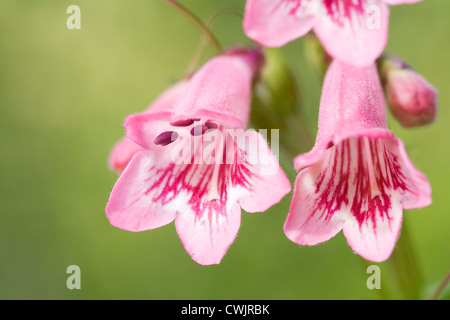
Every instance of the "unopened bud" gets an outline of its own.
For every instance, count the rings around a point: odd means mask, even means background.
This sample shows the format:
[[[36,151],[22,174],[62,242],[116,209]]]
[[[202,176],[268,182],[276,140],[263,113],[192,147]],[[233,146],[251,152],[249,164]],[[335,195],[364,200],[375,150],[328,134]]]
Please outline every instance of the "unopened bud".
[[[393,56],[383,56],[380,60],[380,72],[389,108],[393,116],[405,127],[412,127],[424,125],[432,123],[436,119],[437,111],[437,90],[422,76],[418,73],[410,66],[400,59]]]
[[[262,71],[261,81],[269,92],[270,101],[269,103],[275,111],[283,115],[288,115],[295,111],[297,107],[298,97],[299,93],[297,89],[297,85],[294,76],[279,49],[275,48],[266,48],[265,53],[266,59],[266,63]]]

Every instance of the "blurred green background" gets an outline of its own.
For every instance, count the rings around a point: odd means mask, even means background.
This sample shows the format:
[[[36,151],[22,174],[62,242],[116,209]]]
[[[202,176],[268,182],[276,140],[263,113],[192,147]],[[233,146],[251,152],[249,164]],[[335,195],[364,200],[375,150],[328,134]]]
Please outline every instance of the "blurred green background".
[[[362,259],[354,254],[341,233],[326,243],[313,247],[300,247],[286,239],[282,229],[289,207],[290,195],[266,213],[243,214],[240,233],[219,266],[201,266],[192,261],[179,240],[173,223],[155,230],[138,233],[128,232],[112,227],[105,216],[104,209],[117,175],[107,169],[107,157],[113,145],[124,133],[122,122],[128,114],[141,111],[163,90],[184,73],[199,44],[200,34],[191,23],[162,0],[76,0],[0,0],[0,299],[381,299],[388,291],[396,298],[397,279],[390,261],[379,264],[383,277],[382,290],[368,290],[366,266]],[[389,118],[390,127],[405,143],[414,164],[428,176],[433,188],[433,205],[420,210],[405,211],[404,218],[407,223],[425,288],[423,293],[426,297],[450,271],[450,217],[449,206],[450,168],[450,110],[449,52],[450,48],[450,2],[446,0],[426,0],[419,4],[391,7],[390,37],[387,50],[402,57],[438,88],[440,108],[438,121],[431,126],[405,130]],[[311,127],[315,130],[321,83],[305,60],[304,42],[300,38],[281,49],[299,82],[303,109]],[[251,43],[243,34],[240,15],[229,14],[218,17],[213,31],[224,46]],[[245,0],[186,0],[180,1],[205,21],[218,10],[231,7],[242,13]],[[81,30],[68,30],[66,7],[76,3],[81,9]],[[66,268],[74,264],[81,268],[81,290],[68,290]],[[293,172],[290,165],[285,168],[293,179]],[[203,59],[213,55],[209,49]]]

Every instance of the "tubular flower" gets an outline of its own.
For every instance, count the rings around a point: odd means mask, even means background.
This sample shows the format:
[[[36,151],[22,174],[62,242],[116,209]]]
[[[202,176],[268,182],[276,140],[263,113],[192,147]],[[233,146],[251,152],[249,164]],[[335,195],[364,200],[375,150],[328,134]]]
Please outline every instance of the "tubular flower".
[[[328,53],[334,58],[353,65],[366,66],[375,61],[381,54],[386,46],[388,35],[389,5],[418,2],[422,0],[247,0],[243,26],[248,37],[268,47],[278,47],[300,37],[313,30]]]
[[[415,168],[408,157],[403,143],[387,129],[386,113],[382,88],[375,65],[363,68],[359,68],[334,61],[330,66],[325,77],[319,115],[319,128],[315,146],[310,152],[299,156],[295,160],[295,165],[298,170],[304,168],[297,177],[290,209],[284,228],[286,236],[295,243],[302,245],[314,245],[330,239],[342,230],[353,250],[367,260],[379,262],[388,258],[393,250],[401,225],[403,209],[421,208],[431,203],[431,188],[425,176]]]
[[[109,154],[108,161],[109,168],[116,171],[117,173],[121,174],[128,164],[133,156],[139,151],[145,150],[144,148],[125,136],[116,143]],[[184,90],[187,84],[187,80],[180,80],[162,93],[157,99],[150,104],[144,112],[157,112],[163,110],[170,110],[173,106],[183,90]]]
[[[210,60],[191,77],[188,84],[171,109],[152,110],[146,113],[129,116],[125,122],[126,136],[146,150],[136,153],[114,186],[106,210],[107,217],[112,225],[130,231],[141,231],[160,227],[174,220],[177,232],[186,250],[195,261],[201,264],[218,264],[236,237],[240,226],[241,208],[248,212],[264,211],[281,200],[291,189],[290,183],[279,166],[278,161],[261,135],[254,131],[244,131],[248,122],[253,79],[262,65],[262,56],[259,51],[234,49]]]

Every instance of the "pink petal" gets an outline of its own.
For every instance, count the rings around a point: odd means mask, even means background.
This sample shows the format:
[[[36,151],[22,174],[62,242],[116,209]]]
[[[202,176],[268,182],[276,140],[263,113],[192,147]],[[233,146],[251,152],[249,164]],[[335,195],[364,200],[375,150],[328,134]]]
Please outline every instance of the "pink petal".
[[[391,208],[387,214],[381,214],[374,209],[365,216],[363,221],[354,217],[354,216],[347,220],[343,228],[344,234],[349,244],[356,253],[368,260],[375,262],[381,262],[385,260],[390,256],[392,252],[399,234],[402,218],[401,195],[393,193],[390,194],[391,204]]]
[[[353,250],[367,260],[378,262],[386,260],[390,255],[396,243],[401,225],[403,208],[412,209],[426,206],[431,203],[431,188],[426,177],[413,166],[400,139],[393,138],[389,139],[378,140],[376,144],[372,143],[372,156],[378,155],[373,165],[381,195],[364,200],[362,196],[359,200],[358,211],[353,213],[344,226],[344,234]],[[362,192],[359,189],[355,197]]]
[[[336,11],[331,10],[314,25],[314,31],[327,52],[334,58],[346,63],[357,66],[367,66],[374,62],[381,54],[386,46],[388,37],[389,11],[387,5],[381,2],[376,2],[376,4],[369,6],[366,2],[362,2],[357,5],[353,5],[348,2],[343,6],[346,10]]]
[[[278,47],[283,45],[306,34],[313,26],[315,22],[319,3],[314,1],[304,0],[247,0],[243,25],[244,31],[248,37],[268,47]]]
[[[301,245],[314,245],[328,240],[337,234],[343,227],[346,216],[341,212],[326,212],[316,207],[316,183],[320,169],[318,165],[301,171],[296,180],[295,185],[294,192],[288,217],[284,225],[284,231],[287,237],[292,241]]]
[[[117,181],[111,193],[106,209],[107,216],[111,224],[119,228],[130,231],[140,231],[152,229],[168,224],[175,218],[176,212],[175,207],[165,206],[164,202],[154,200],[164,192],[163,185],[165,177],[161,175],[160,169],[155,166],[151,151],[141,151],[134,156],[122,174]]]
[[[432,203],[431,190],[430,184],[426,176],[416,168],[410,159],[403,143],[401,140],[396,138],[391,140],[385,140],[384,144],[391,154],[399,159],[400,170],[404,174],[407,185],[407,192],[403,195],[402,202],[403,208],[408,209],[414,209],[426,207]]]
[[[133,156],[138,152],[144,149],[126,137],[121,138],[113,148],[109,156],[108,160],[109,168],[113,170],[116,170],[119,174],[123,172]]]
[[[225,206],[219,202],[214,202],[206,204],[204,210],[200,212],[194,212],[188,209],[180,211],[175,222],[177,232],[186,250],[194,261],[203,265],[219,264],[229,247],[236,238],[240,226],[241,218],[241,211],[239,205],[233,201],[228,201]]]
[[[135,143],[134,141],[126,137],[124,137],[116,143],[111,152],[108,159],[109,168],[115,170],[119,173],[123,171],[135,153],[144,149],[144,147],[151,148],[141,137],[135,139],[141,143],[139,144]],[[143,113],[153,113],[157,114],[162,111],[170,115],[170,111],[181,93],[185,88],[187,84],[187,80],[180,80],[167,89],[152,102]]]
[[[152,103],[147,108],[144,112],[128,116],[125,121],[124,126],[127,131],[127,137],[145,149],[150,149],[154,146],[152,142],[162,132],[170,130],[170,127],[168,123],[173,117],[173,110],[176,102],[180,96],[186,89],[188,85],[188,80],[180,80],[166,90]]]
[[[246,146],[243,139],[237,139],[238,146],[241,150],[245,150],[246,159],[250,164],[248,167],[251,173],[251,178],[249,182],[249,193],[240,199],[239,203],[244,210],[248,212],[261,212],[265,211],[272,206],[280,201],[291,189],[291,185],[289,181],[281,168],[277,159],[269,148],[267,143],[260,133],[253,131],[246,131],[245,137],[248,138],[249,143]]]
[[[171,111],[162,111],[158,112],[147,112],[128,116],[125,121],[124,125],[128,138],[142,147],[146,149],[154,149],[156,146],[154,142],[157,137],[163,132],[172,131],[172,127],[170,124],[170,120],[172,119],[173,115]]]

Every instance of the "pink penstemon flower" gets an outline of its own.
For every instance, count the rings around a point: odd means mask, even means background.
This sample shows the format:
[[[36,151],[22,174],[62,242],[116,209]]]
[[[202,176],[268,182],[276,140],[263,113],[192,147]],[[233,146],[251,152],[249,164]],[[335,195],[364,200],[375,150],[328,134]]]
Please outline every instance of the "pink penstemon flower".
[[[426,177],[414,167],[407,155],[403,144],[387,127],[384,99],[381,85],[375,65],[363,68],[359,68],[334,61],[330,66],[325,77],[320,105],[319,128],[315,146],[310,152],[299,156],[295,160],[295,165],[298,170],[302,169],[297,177],[290,209],[284,228],[285,233],[290,240],[301,245],[314,245],[328,240],[342,230],[353,250],[366,259],[377,262],[383,261],[389,257],[395,245],[401,225],[403,209],[421,208],[431,203],[431,189]]]
[[[108,158],[108,165],[110,169],[115,171],[120,175],[136,153],[145,149],[124,135],[113,147]],[[187,84],[187,80],[184,79],[177,82],[167,89],[150,104],[144,112],[155,112],[172,109],[176,101]]]
[[[174,220],[177,232],[186,250],[195,261],[201,264],[218,264],[236,237],[240,226],[241,208],[248,212],[264,211],[281,200],[291,189],[290,183],[280,168],[276,158],[261,135],[253,130],[245,133],[260,150],[260,161],[251,161],[247,139],[235,139],[230,132],[245,132],[249,115],[253,79],[261,67],[262,57],[258,50],[234,49],[210,60],[191,77],[187,86],[171,108],[129,116],[125,123],[127,137],[145,149],[135,154],[115,185],[106,208],[107,217],[112,225],[130,231],[141,231],[160,227]]]
[[[268,47],[278,47],[300,37],[313,30],[328,53],[334,58],[353,65],[366,66],[375,61],[383,51],[386,45],[388,36],[389,10],[388,5],[395,5],[405,3],[414,3],[422,0],[247,0],[243,26],[248,37]]]

